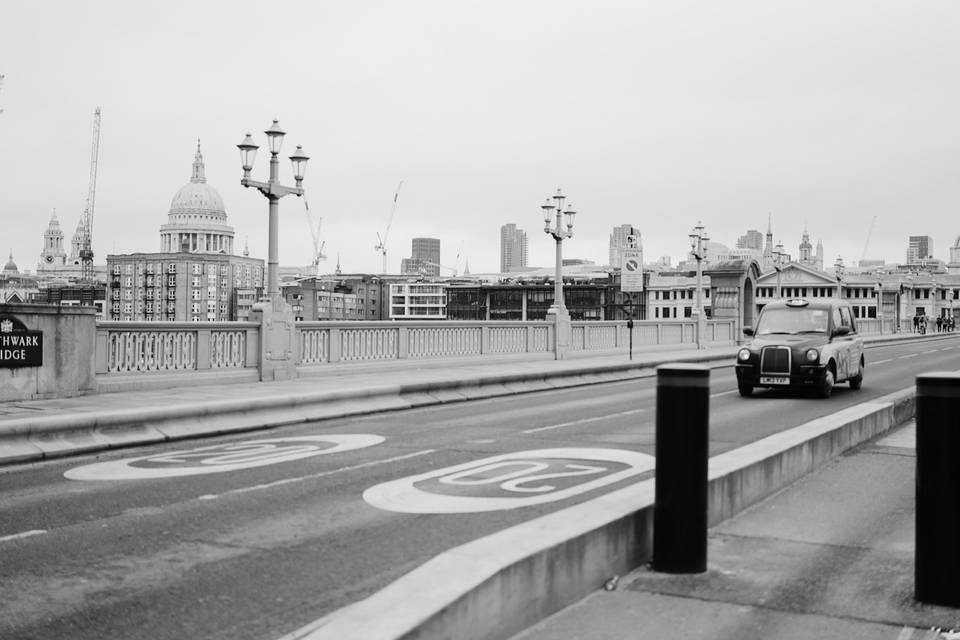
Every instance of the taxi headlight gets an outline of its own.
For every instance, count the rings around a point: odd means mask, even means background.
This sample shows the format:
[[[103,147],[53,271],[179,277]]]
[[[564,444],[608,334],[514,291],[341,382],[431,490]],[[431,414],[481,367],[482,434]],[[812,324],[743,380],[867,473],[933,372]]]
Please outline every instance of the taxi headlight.
[[[819,358],[819,353],[817,349],[811,348],[806,351],[805,356],[809,362],[817,362]]]
[[[750,360],[751,353],[748,348],[742,348],[738,353],[738,359],[742,361]]]

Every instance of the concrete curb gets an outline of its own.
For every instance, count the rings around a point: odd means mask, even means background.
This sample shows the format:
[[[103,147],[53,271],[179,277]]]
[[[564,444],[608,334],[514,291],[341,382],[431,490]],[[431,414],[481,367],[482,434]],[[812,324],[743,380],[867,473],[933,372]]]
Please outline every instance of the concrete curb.
[[[508,638],[600,588],[608,577],[625,574],[652,559],[654,480],[645,480],[582,504],[567,508],[460,546],[435,557],[368,598],[334,612],[290,634],[280,640],[341,640],[348,637],[369,640],[407,640],[417,638],[455,638],[462,640]],[[714,525],[781,489],[830,460],[914,417],[914,387],[909,388],[810,422],[712,458],[709,465],[708,509],[710,525]]]

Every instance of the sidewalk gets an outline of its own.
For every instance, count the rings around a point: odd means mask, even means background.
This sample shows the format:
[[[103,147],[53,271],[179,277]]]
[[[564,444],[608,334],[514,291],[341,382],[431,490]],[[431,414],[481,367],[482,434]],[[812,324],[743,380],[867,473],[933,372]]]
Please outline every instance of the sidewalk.
[[[877,441],[865,445],[797,481],[779,493],[709,530],[707,573],[673,576],[643,568],[619,579],[615,590],[596,592],[516,636],[512,640],[598,640],[682,638],[686,640],[743,640],[772,638],[790,640],[915,640],[951,637],[931,630],[960,628],[960,610],[914,602],[914,560],[915,424],[911,422]]]

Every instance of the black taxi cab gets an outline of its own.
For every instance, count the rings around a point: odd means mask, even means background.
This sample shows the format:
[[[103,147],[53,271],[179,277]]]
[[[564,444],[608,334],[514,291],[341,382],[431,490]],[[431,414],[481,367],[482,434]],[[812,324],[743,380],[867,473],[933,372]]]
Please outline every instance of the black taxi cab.
[[[821,397],[829,397],[835,384],[846,381],[852,389],[861,389],[865,365],[863,340],[860,335],[849,303],[836,299],[811,300],[805,299],[787,299],[768,303],[761,311],[755,327],[744,327],[744,334],[753,338],[737,353],[736,374],[740,396],[750,396],[756,387],[785,388],[806,388],[814,391]]]

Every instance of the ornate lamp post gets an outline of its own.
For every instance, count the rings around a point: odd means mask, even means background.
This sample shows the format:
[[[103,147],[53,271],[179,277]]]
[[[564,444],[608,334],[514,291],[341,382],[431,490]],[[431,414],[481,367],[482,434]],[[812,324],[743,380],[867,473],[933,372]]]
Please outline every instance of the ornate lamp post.
[[[845,269],[842,257],[838,256],[834,265],[835,271],[835,275],[837,282],[837,298],[843,299],[843,278],[845,274]]]
[[[876,285],[875,290],[877,310],[877,318],[879,326],[879,332],[882,336],[884,331],[883,322],[883,284],[880,280]]]
[[[568,205],[565,211],[563,209],[565,197],[558,187],[555,195],[547,199],[541,207],[544,219],[544,232],[554,238],[556,243],[555,288],[553,305],[547,310],[547,320],[553,320],[555,327],[555,359],[563,359],[565,348],[569,345],[570,329],[570,317],[565,305],[563,292],[562,265],[562,243],[564,239],[572,237],[572,229],[576,212]],[[565,215],[566,221],[566,229],[564,229],[562,219]]]
[[[782,289],[781,282],[783,266],[783,259],[788,255],[784,250],[782,242],[778,242],[773,251],[774,267],[777,273],[777,283],[776,298],[778,299],[782,298]]]
[[[702,261],[706,259],[707,253],[707,248],[706,243],[709,239],[701,222],[698,222],[689,235],[691,247],[691,254],[695,259],[697,264],[696,281],[696,340],[698,349],[704,349],[703,338],[705,323],[702,295]]]
[[[241,183],[244,187],[256,187],[268,200],[268,269],[266,295],[274,311],[280,311],[283,305],[279,292],[278,255],[278,202],[281,197],[292,194],[301,197],[304,193],[302,185],[306,164],[309,159],[304,153],[301,146],[297,146],[295,153],[291,157],[296,187],[283,186],[279,182],[279,155],[285,133],[275,118],[269,129],[265,131],[268,138],[269,149],[271,154],[269,179],[266,183],[252,180],[250,174],[258,146],[254,142],[249,132],[237,147],[240,149],[243,172]]]

